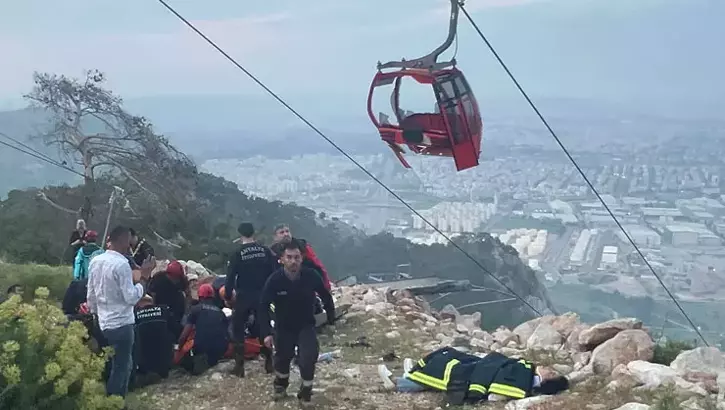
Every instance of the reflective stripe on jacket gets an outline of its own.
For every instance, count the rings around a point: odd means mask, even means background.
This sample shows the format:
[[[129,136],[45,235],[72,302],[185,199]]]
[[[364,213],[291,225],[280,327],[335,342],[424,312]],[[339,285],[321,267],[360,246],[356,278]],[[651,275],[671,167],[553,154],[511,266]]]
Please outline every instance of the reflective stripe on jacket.
[[[522,359],[513,359],[496,352],[492,352],[482,358],[464,353],[449,347],[445,347],[434,352],[419,361],[412,370],[409,375],[410,380],[435,390],[451,392],[465,392],[466,401],[475,401],[486,400],[489,394],[495,394],[514,399],[520,399],[530,395],[536,368],[534,364]]]

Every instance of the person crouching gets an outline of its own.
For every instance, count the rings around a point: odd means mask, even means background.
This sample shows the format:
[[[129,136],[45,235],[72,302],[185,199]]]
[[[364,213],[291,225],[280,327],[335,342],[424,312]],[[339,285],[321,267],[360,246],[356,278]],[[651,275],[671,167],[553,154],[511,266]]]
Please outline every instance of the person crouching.
[[[173,346],[175,339],[174,333],[175,329],[174,320],[167,306],[155,304],[151,296],[145,295],[137,304],[135,310],[135,362],[136,370],[133,377],[133,387],[140,387],[154,383],[161,379],[168,377],[173,358]]]
[[[214,302],[214,290],[210,284],[204,284],[199,287],[198,292],[199,303],[192,307],[188,316],[187,321],[178,342],[179,346],[184,346],[188,338],[193,336],[194,344],[191,352],[193,357],[192,374],[201,374],[210,367],[216,365],[223,357],[229,345],[230,336],[228,319],[221,309]]]

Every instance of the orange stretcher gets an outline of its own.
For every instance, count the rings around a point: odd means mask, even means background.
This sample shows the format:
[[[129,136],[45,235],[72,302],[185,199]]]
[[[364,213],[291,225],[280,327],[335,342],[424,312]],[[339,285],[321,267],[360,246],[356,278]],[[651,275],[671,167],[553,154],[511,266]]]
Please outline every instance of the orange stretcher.
[[[190,353],[194,345],[195,334],[195,330],[192,330],[186,342],[175,352],[173,361],[174,365],[179,365],[184,357]],[[246,338],[245,343],[245,359],[252,359],[258,356],[261,348],[261,344],[257,338]],[[234,350],[233,344],[230,342],[228,347],[225,353],[224,358],[230,359],[233,358]]]

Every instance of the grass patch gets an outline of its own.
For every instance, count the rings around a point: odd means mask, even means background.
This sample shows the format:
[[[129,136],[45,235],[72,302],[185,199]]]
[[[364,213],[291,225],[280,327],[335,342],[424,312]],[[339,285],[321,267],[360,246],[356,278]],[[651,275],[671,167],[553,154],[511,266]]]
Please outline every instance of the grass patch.
[[[662,390],[656,396],[651,410],[679,410],[681,401],[674,390],[670,388]]]
[[[13,264],[0,262],[0,291],[4,295],[8,287],[15,284],[20,284],[24,289],[24,297],[26,301],[30,301],[36,289],[42,286],[48,288],[50,292],[49,300],[61,301],[68,285],[72,280],[72,270],[70,266],[54,266],[31,264]]]
[[[687,350],[691,350],[696,347],[693,343],[675,340],[667,340],[666,343],[656,345],[654,351],[654,356],[652,362],[655,363],[669,366],[680,353]]]
[[[698,403],[703,410],[718,410],[718,404],[716,399],[710,396],[702,398],[698,401]]]

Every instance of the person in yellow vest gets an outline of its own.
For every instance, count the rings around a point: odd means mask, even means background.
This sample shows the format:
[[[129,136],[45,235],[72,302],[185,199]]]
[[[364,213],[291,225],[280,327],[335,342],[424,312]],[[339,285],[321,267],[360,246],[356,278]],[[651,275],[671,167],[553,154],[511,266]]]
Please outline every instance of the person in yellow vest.
[[[379,374],[387,388],[395,388],[401,392],[413,392],[427,390],[434,390],[446,392],[448,404],[457,405],[491,400],[520,399],[540,394],[551,395],[559,393],[569,388],[569,382],[567,378],[546,367],[540,367],[525,359],[511,358],[496,352],[491,352],[482,357],[461,352],[450,347],[444,347],[433,352],[412,365],[407,365],[406,374],[394,382],[389,379],[390,373],[382,364],[379,370]]]

